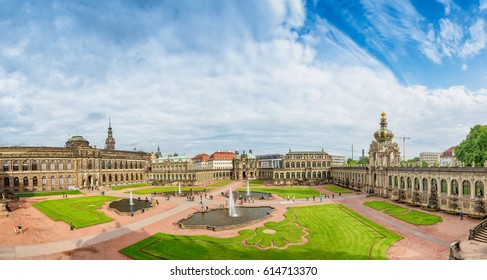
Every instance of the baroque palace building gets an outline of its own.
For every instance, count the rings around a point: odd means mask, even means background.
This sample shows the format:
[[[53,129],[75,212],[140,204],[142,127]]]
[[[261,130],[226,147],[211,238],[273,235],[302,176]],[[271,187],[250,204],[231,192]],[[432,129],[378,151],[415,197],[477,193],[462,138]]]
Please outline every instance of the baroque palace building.
[[[431,209],[437,209],[449,212],[459,212],[463,210],[466,214],[475,215],[484,215],[486,203],[484,186],[487,182],[487,167],[438,167],[434,166],[426,167],[404,167],[399,165],[400,154],[398,144],[392,141],[394,135],[387,127],[386,114],[382,113],[380,129],[374,133],[375,140],[371,144],[369,150],[370,164],[365,166],[349,167],[332,167],[331,176],[335,184],[374,195]]]
[[[0,147],[0,162],[2,166],[0,174],[0,192],[6,190],[13,192],[51,190],[63,190],[75,188],[100,187],[107,187],[115,185],[146,182],[150,163],[150,154],[144,152],[116,150],[110,122],[105,149],[98,149],[89,145],[88,141],[81,136],[73,136],[66,142],[65,147]]]

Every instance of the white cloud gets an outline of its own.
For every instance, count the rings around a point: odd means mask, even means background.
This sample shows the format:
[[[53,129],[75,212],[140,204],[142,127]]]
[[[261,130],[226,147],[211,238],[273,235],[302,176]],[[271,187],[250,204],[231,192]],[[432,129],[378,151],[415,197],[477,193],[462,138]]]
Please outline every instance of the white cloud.
[[[487,9],[487,0],[479,0],[479,9],[482,11]]]
[[[445,15],[449,15],[451,13],[452,5],[451,0],[438,0],[436,1],[444,5],[445,7]]]
[[[466,64],[462,64],[461,69],[464,71],[468,70],[468,65]]]
[[[469,32],[470,38],[466,40],[464,45],[459,54],[462,58],[468,58],[477,55],[481,50],[485,48],[487,41],[487,35],[485,29],[485,23],[483,19],[479,19],[469,28]]]

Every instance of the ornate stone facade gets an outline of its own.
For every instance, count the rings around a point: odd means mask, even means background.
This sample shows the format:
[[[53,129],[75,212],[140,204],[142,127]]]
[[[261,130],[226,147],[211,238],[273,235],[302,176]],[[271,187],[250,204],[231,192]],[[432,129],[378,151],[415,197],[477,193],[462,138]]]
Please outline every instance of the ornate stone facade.
[[[386,137],[393,133],[375,132],[376,141],[371,142],[369,153],[371,163],[367,166],[351,167],[334,167],[331,171],[334,183],[341,186],[391,199],[429,208],[455,212],[463,211],[467,214],[484,216],[486,203],[484,186],[487,182],[487,167],[399,167],[399,161],[400,155],[397,143],[391,143],[392,137]],[[388,130],[384,112],[381,119],[381,131]]]
[[[0,174],[0,191],[7,190],[14,192],[50,190],[63,190],[71,188],[79,188],[109,186],[133,183],[147,182],[148,178],[146,172],[148,171],[150,154],[143,152],[114,150],[108,149],[99,149],[89,146],[89,142],[81,136],[73,136],[66,143],[65,147],[0,147],[0,160],[2,167]]]

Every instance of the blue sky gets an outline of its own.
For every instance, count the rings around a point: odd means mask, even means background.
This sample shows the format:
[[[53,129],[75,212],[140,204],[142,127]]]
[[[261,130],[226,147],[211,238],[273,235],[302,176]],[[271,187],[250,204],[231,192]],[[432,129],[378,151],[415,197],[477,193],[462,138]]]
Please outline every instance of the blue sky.
[[[351,157],[352,144],[356,158],[363,148],[367,152],[382,111],[387,112],[389,128],[399,135],[408,135],[407,156],[412,157],[424,151],[441,152],[463,140],[472,125],[485,123],[487,94],[487,0],[463,1],[393,1],[373,0],[351,1],[107,1],[0,1],[0,127],[0,146],[63,146],[69,135],[82,135],[98,147],[103,147],[110,115],[118,149],[155,151],[159,142],[162,153],[185,153],[189,155],[220,150],[252,150],[256,153],[285,153],[289,150],[322,150]]]

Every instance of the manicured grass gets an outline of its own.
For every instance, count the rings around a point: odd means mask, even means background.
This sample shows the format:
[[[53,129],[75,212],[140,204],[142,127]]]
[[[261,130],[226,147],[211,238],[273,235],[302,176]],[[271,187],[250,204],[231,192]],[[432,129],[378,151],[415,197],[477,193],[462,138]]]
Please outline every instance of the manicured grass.
[[[132,191],[133,194],[150,194],[154,192],[159,193],[165,192],[164,193],[179,191],[177,186],[170,186],[168,187],[160,187],[150,188],[139,190]],[[190,189],[193,189],[193,191],[198,192],[203,191],[206,189],[205,188],[199,187],[181,187],[181,191],[190,191]],[[209,192],[212,188],[206,188]],[[130,192],[125,192],[128,193]]]
[[[82,194],[82,192],[78,190],[68,190],[64,191],[48,191],[32,192],[16,193],[16,196],[19,197],[30,197],[49,196],[61,195],[65,194],[70,195]]]
[[[251,188],[251,191],[267,193],[270,193],[281,196],[282,198],[286,198],[289,196],[291,200],[293,197],[298,198],[306,198],[307,195],[310,199],[313,195],[319,198],[320,192],[315,189],[306,187],[281,187],[279,188]],[[241,192],[246,192],[246,188],[239,188],[238,191]]]
[[[379,201],[370,201],[363,204],[367,206],[376,210],[381,211],[391,216],[409,223],[415,225],[432,225],[442,221],[442,218],[438,216],[414,210],[410,210],[407,208],[401,207],[387,202]]]
[[[348,189],[343,188],[336,186],[328,185],[330,186],[326,186],[322,187],[332,192],[337,193],[351,193],[352,191]]]
[[[75,228],[80,228],[107,222],[114,220],[102,213],[96,210],[101,208],[104,203],[118,199],[117,197],[105,196],[88,196],[90,197],[73,198],[54,200],[48,200],[33,204],[34,207],[55,221],[63,221],[69,224],[73,224]]]
[[[206,260],[255,260],[262,259],[269,260],[292,259],[303,260],[307,259],[322,260],[328,259],[335,260],[358,259],[386,259],[386,250],[394,243],[401,239],[401,236],[361,216],[342,205],[329,204],[323,205],[290,208],[286,214],[286,220],[279,222],[269,222],[255,230],[244,229],[240,231],[238,236],[227,238],[217,238],[204,235],[194,236],[172,235],[163,233],[159,233],[121,250],[120,252],[134,259]],[[274,234],[264,233],[266,229],[275,230]],[[303,243],[303,239],[309,241]]]
[[[249,180],[249,185],[250,187],[255,186],[260,186],[264,185],[264,180],[251,180],[250,182]]]
[[[120,190],[129,188],[133,188],[147,186],[149,185],[146,183],[140,183],[138,184],[132,184],[116,186],[112,186],[112,190]]]
[[[222,180],[224,181],[220,181],[209,185],[207,186],[214,187],[219,187],[224,186],[232,182],[231,180]]]

